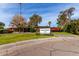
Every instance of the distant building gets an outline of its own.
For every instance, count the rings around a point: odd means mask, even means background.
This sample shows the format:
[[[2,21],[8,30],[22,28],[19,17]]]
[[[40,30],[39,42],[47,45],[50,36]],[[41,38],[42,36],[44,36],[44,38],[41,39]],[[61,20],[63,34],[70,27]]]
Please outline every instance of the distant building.
[[[61,28],[57,27],[51,27],[51,31],[54,32],[58,32],[62,30]]]
[[[34,28],[37,28],[38,31],[40,31],[40,29],[45,28],[50,28],[50,31],[54,32],[58,32],[62,30],[62,29],[58,27],[54,27],[44,26],[39,26]]]
[[[10,31],[16,31],[17,27],[13,25],[9,25],[9,27],[7,29]]]

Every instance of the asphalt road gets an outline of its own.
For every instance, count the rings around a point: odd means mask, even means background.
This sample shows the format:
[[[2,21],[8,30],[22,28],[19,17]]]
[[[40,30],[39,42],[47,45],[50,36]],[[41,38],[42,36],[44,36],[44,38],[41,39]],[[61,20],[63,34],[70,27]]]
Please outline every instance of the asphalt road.
[[[32,40],[24,41],[10,44],[2,45],[0,45],[0,55],[9,56],[79,56],[79,37],[78,36],[74,36],[68,37],[70,36],[66,37],[68,36],[64,37],[60,37],[48,38],[44,39]]]

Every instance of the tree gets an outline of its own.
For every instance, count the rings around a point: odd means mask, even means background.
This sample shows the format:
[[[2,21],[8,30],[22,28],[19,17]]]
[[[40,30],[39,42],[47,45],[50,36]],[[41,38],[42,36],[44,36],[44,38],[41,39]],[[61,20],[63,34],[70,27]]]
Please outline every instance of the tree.
[[[38,23],[39,25],[42,21],[42,17],[36,14],[34,14],[28,19],[30,19],[28,23],[28,27],[29,27],[31,32],[35,31],[35,28],[33,27],[38,27]]]
[[[66,26],[67,26],[66,30],[64,31],[69,32],[74,34],[78,34],[79,36],[79,19],[73,19],[75,20],[71,20],[69,24],[65,25]]]
[[[59,15],[57,20],[58,22],[57,21],[58,27],[64,28],[63,27],[66,23],[68,19],[67,17],[67,13],[66,15],[64,11],[61,11]]]
[[[36,14],[34,14],[30,17],[29,26],[33,27],[38,26],[38,23],[39,25],[42,21],[42,17]]]
[[[11,23],[12,25],[16,27],[19,31],[20,33],[20,31],[24,31],[24,28],[26,28],[27,24],[24,18],[22,17],[24,16],[19,15],[15,15],[13,18],[12,22]]]
[[[49,27],[51,27],[51,21],[48,22]]]
[[[71,20],[71,16],[75,13],[72,12],[76,9],[73,7],[70,8],[66,11],[68,16],[69,20]]]
[[[0,22],[0,29],[4,29],[5,24],[2,22]]]
[[[71,21],[71,16],[73,15],[73,11],[76,9],[73,7],[70,8],[65,10],[60,12],[60,13],[57,20],[59,22],[57,23],[59,27],[63,28],[65,25]],[[66,28],[66,27],[65,26],[65,28]]]

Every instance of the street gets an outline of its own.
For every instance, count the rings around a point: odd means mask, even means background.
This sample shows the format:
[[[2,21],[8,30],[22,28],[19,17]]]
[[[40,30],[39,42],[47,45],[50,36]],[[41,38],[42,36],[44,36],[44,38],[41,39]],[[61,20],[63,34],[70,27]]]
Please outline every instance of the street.
[[[73,36],[69,37],[56,37],[41,39],[35,40],[31,40],[19,42],[10,44],[0,45],[0,55],[4,56],[2,55],[7,56],[79,56],[79,37],[77,36]]]

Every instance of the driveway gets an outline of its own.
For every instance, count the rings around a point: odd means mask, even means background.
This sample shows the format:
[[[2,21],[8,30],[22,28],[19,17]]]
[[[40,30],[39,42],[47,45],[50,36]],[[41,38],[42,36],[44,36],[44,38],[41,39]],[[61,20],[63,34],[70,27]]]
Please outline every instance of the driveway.
[[[79,37],[77,36],[65,36],[67,37],[63,36],[61,37],[57,37],[47,38],[35,40],[36,39],[33,40],[23,41],[9,44],[3,45],[0,46],[0,55],[9,56],[79,56]]]

